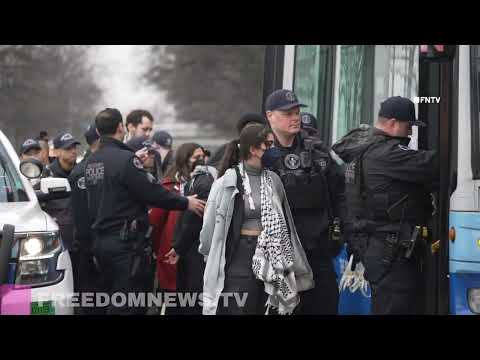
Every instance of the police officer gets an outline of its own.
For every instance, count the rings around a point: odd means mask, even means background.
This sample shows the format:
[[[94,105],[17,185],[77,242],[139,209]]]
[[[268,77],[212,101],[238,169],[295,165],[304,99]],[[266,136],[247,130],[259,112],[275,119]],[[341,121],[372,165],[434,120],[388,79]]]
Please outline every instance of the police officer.
[[[360,192],[359,197],[364,200],[364,212],[367,222],[366,231],[370,233],[366,250],[361,259],[366,269],[365,276],[370,283],[372,290],[372,314],[413,314],[419,311],[418,297],[421,283],[420,261],[422,238],[425,234],[426,224],[432,212],[432,203],[430,194],[439,178],[439,166],[435,151],[413,150],[408,147],[412,126],[427,126],[416,118],[414,104],[409,99],[397,96],[389,98],[381,104],[378,118],[367,146],[362,152],[358,166],[352,173],[359,177],[358,182],[361,186],[356,187]]]
[[[301,112],[300,114],[302,130],[303,128],[309,135],[314,136],[318,136],[319,134],[317,126],[317,121],[316,117],[312,114],[307,112]]]
[[[43,208],[49,215],[53,217],[58,224],[60,233],[64,246],[69,252],[72,263],[73,272],[76,273],[78,266],[78,251],[76,242],[74,240],[74,229],[73,214],[70,201],[70,197],[61,199],[51,200],[43,204]],[[47,166],[45,176],[68,179],[72,171],[76,164],[77,156],[77,148],[80,143],[68,132],[61,132],[54,138],[53,143],[57,156],[54,161]]]
[[[154,181],[153,177],[145,171],[141,161],[123,141],[125,130],[121,114],[118,110],[109,108],[100,112],[95,119],[97,130],[101,136],[99,149],[86,160],[85,177],[89,217],[94,219],[92,229],[95,235],[93,250],[96,262],[105,282],[104,290],[112,294],[118,292],[128,296],[128,293],[152,291],[153,281],[153,272],[147,210],[147,205],[174,210],[190,210],[201,216],[206,202],[196,199],[196,195],[183,197],[168,191]],[[107,313],[134,314],[145,314],[146,307],[130,308],[123,302],[123,306],[111,306]]]
[[[298,234],[313,272],[315,284],[314,288],[302,294],[302,300],[297,314],[338,314],[338,292],[335,273],[332,259],[340,248],[339,219],[343,218],[344,206],[344,179],[340,168],[331,158],[328,149],[318,137],[311,136],[301,128],[300,107],[306,106],[299,102],[296,95],[291,91],[282,89],[272,93],[266,100],[266,115],[275,136],[275,147],[280,150],[277,159],[272,159],[270,165],[266,164],[281,177],[292,212]],[[335,222],[335,232],[333,226]]]
[[[84,135],[89,148],[86,153],[83,160],[73,169],[68,179],[71,187],[71,204],[73,213],[74,227],[74,237],[75,241],[78,245],[79,256],[78,263],[78,268],[74,275],[75,287],[79,292],[93,292],[99,290],[99,274],[94,264],[92,251],[93,235],[91,228],[93,222],[88,215],[87,197],[84,174],[88,157],[97,151],[99,144],[99,140],[100,136],[96,130],[95,124],[91,124],[88,128]],[[87,313],[98,314],[102,313],[101,309],[89,308],[82,308],[81,313]]]
[[[352,129],[331,147],[335,153],[344,163],[345,185],[346,209],[346,217],[343,222],[343,226],[342,230],[343,239],[347,244],[347,252],[349,256],[353,254],[353,268],[358,262],[363,262],[363,258],[368,242],[367,222],[365,218],[366,206],[361,195],[359,188],[362,184],[362,177],[358,175],[360,168],[359,161],[364,153],[372,143],[372,133],[373,127],[366,124],[361,124],[359,128]]]

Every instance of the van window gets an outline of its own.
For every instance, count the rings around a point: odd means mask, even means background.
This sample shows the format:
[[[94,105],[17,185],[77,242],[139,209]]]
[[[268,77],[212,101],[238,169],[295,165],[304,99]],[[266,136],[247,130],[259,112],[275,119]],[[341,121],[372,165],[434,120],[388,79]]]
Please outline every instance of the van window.
[[[0,143],[0,203],[13,202],[25,201],[29,201],[28,197],[22,183],[20,176],[15,167],[13,163],[7,153],[4,147]]]

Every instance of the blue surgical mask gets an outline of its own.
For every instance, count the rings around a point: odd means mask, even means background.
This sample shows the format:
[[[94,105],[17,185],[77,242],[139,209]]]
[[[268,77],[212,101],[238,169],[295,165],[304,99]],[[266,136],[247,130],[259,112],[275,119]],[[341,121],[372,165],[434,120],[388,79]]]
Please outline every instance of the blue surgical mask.
[[[277,160],[282,157],[283,153],[279,147],[271,147],[265,151],[261,158],[262,165],[264,168],[269,169],[273,168]]]

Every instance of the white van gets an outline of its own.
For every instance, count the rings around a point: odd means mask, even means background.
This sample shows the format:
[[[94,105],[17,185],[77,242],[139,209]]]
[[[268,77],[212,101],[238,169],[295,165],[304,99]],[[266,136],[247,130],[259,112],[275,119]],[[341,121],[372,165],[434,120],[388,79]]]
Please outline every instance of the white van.
[[[69,305],[73,291],[73,277],[70,257],[61,240],[58,226],[54,220],[41,209],[36,193],[29,180],[20,171],[20,161],[8,138],[0,130],[0,230],[6,224],[14,225],[14,241],[8,263],[7,285],[3,284],[0,302],[0,308],[1,314],[47,314],[54,315],[73,314],[73,307]],[[63,186],[65,191],[71,191],[67,179],[40,179],[40,190],[45,194],[52,190],[52,184]]]

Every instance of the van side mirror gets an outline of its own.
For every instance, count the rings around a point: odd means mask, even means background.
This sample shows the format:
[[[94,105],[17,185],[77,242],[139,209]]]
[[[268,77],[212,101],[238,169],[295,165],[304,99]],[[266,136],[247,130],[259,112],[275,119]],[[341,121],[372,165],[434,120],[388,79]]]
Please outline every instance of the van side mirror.
[[[30,180],[39,178],[41,175],[43,171],[43,165],[39,160],[35,159],[31,159],[25,160],[20,163],[19,168],[20,172],[26,177]]]
[[[39,201],[46,201],[67,198],[70,196],[71,189],[70,184],[68,180],[64,178],[58,178],[48,177],[40,179],[40,190],[36,191],[37,197]]]

